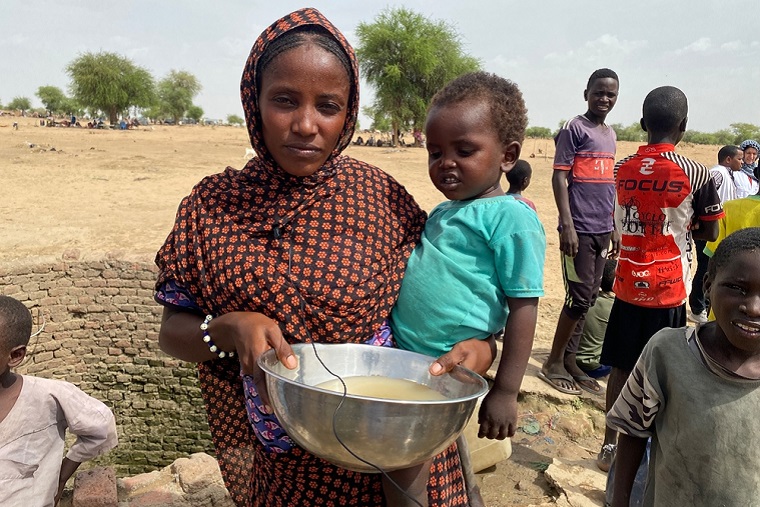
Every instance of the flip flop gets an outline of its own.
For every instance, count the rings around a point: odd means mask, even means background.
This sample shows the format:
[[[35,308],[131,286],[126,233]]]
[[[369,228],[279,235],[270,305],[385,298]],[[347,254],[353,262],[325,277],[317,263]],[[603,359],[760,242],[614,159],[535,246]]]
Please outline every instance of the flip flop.
[[[560,392],[567,394],[574,395],[579,395],[583,392],[579,389],[568,389],[556,384],[553,380],[564,380],[572,383],[573,379],[570,375],[550,373],[547,374],[540,370],[539,370],[537,375],[541,379],[553,387]]]
[[[600,366],[594,369],[590,370],[584,368],[580,368],[587,374],[594,379],[602,378],[610,374],[611,370],[611,366],[604,365],[600,365]]]
[[[604,390],[600,385],[598,390],[594,390],[593,388],[589,387],[581,382],[596,382],[596,380],[589,376],[584,374],[585,375],[571,375],[576,384],[582,389],[592,394],[604,394]]]

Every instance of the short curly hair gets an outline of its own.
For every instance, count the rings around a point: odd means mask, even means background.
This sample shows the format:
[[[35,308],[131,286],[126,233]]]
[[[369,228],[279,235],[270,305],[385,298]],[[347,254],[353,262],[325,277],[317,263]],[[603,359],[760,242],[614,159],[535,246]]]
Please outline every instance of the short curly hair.
[[[609,78],[613,79],[619,83],[619,79],[617,74],[613,70],[606,68],[602,68],[594,71],[590,76],[587,83],[586,88],[587,91],[590,90],[594,82],[599,79]]]
[[[521,186],[523,179],[532,177],[532,169],[529,163],[522,159],[518,159],[512,169],[508,172],[506,177],[509,184],[517,187]]]
[[[436,93],[431,101],[428,111],[434,108],[471,100],[478,100],[487,101],[490,106],[492,126],[497,133],[500,141],[503,145],[516,141],[522,144],[527,126],[527,111],[522,94],[518,87],[514,82],[491,73],[479,71],[462,75],[450,82],[446,86]]]
[[[27,345],[31,335],[32,323],[32,318],[30,312],[23,303],[9,296],[0,296],[0,350],[7,352],[16,347],[22,345]]]

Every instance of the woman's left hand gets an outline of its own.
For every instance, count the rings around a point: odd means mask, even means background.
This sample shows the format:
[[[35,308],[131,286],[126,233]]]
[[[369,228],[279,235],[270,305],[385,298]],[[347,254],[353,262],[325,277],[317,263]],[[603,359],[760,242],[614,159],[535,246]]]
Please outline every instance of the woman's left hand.
[[[496,336],[492,335],[485,339],[479,339],[473,338],[458,343],[453,347],[451,351],[438,358],[429,368],[430,373],[435,376],[451,371],[455,366],[460,365],[482,375],[486,373],[495,359],[497,352],[495,337]]]

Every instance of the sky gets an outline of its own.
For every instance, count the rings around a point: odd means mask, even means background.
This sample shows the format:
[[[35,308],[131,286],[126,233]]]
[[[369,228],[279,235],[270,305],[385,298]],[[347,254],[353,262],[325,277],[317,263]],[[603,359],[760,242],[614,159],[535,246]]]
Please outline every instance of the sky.
[[[559,123],[587,110],[582,94],[590,73],[605,66],[616,71],[621,79],[619,100],[606,122],[628,124],[639,121],[643,99],[651,89],[667,84],[681,88],[689,99],[689,129],[712,132],[736,123],[760,123],[760,21],[757,0],[633,0],[629,1],[545,0],[421,0],[366,2],[359,0],[312,1],[311,5],[320,10],[356,45],[355,29],[359,23],[370,23],[384,9],[406,7],[436,21],[447,21],[460,36],[465,51],[480,60],[484,70],[513,80],[521,88],[529,111],[529,125],[556,129]],[[0,103],[7,103],[19,95],[30,98],[34,107],[42,106],[35,94],[39,86],[55,85],[67,93],[70,81],[64,67],[82,53],[105,51],[125,56],[160,80],[172,70],[184,70],[196,75],[203,88],[193,102],[204,109],[206,118],[223,119],[230,114],[243,115],[238,91],[242,69],[253,42],[263,29],[281,16],[309,4],[287,0],[2,0],[0,7]],[[372,104],[372,89],[364,83],[361,90],[361,107]],[[360,115],[360,126],[368,129],[370,121]]]

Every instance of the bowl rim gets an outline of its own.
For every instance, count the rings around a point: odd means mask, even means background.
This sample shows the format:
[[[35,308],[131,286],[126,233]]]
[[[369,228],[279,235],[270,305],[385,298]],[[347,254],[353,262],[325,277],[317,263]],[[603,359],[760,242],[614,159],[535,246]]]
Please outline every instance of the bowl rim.
[[[454,372],[460,373],[480,384],[480,388],[476,393],[443,400],[401,400],[375,397],[345,393],[306,384],[288,378],[272,370],[265,362],[273,356],[275,362],[280,362],[276,357],[276,349],[269,349],[259,356],[257,360],[258,365],[266,375],[291,385],[304,386],[324,394],[331,395],[341,398],[372,401],[400,405],[412,404],[419,405],[443,405],[453,403],[459,403],[479,398],[486,394],[489,390],[488,382],[480,375],[474,371],[457,364],[451,371],[444,374],[449,376]],[[294,351],[298,349],[315,347],[319,348],[349,346],[367,346],[398,351],[403,353],[416,355],[434,361],[436,358],[415,352],[393,347],[385,347],[359,343],[328,343],[307,342],[303,343],[290,344]],[[403,379],[412,381],[411,379]]]

